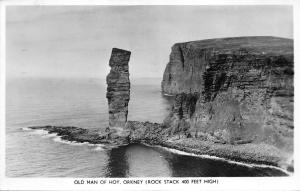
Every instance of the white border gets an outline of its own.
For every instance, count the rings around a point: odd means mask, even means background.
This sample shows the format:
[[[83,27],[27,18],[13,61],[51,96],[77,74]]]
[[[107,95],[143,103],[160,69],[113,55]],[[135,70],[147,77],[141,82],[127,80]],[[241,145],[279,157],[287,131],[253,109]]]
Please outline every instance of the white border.
[[[296,4],[297,0],[201,0],[203,1],[195,0],[140,0],[2,0],[2,3],[4,6],[9,5],[292,5]]]
[[[176,190],[194,189],[211,190],[300,190],[300,166],[299,161],[300,157],[299,146],[299,130],[296,126],[300,123],[300,119],[296,117],[300,115],[299,107],[300,105],[298,97],[299,95],[299,86],[300,80],[298,63],[300,59],[299,55],[300,51],[300,41],[299,37],[300,33],[300,25],[299,21],[300,15],[300,1],[294,0],[267,0],[263,1],[255,0],[210,0],[212,1],[182,0],[85,0],[22,0],[0,0],[0,27],[1,31],[0,40],[1,45],[0,60],[0,127],[0,190],[100,190],[114,190],[118,189],[127,190],[165,190],[169,189]],[[203,184],[195,185],[191,184],[187,185],[143,185],[123,185],[119,186],[104,184],[106,185],[81,185],[73,184],[74,180],[83,179],[77,178],[6,178],[5,175],[5,70],[5,12],[6,6],[11,5],[293,5],[294,9],[294,33],[295,79],[294,83],[295,87],[295,105],[294,110],[295,142],[294,146],[295,150],[294,157],[295,172],[293,176],[289,177],[247,178],[212,178],[218,180],[219,184]],[[179,179],[177,178],[159,178],[160,180],[169,179]],[[145,180],[150,178],[129,178],[132,179],[141,179]],[[209,179],[196,177],[195,179]],[[104,178],[96,178],[93,180],[99,180]],[[181,179],[192,179],[194,178],[178,178]],[[126,180],[123,177],[120,181]]]

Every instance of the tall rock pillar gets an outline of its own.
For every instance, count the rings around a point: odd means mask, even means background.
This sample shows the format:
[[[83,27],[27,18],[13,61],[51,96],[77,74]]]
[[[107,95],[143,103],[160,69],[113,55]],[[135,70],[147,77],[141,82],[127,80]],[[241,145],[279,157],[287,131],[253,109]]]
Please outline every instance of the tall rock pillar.
[[[109,62],[109,66],[111,67],[110,73],[108,74],[106,79],[107,83],[107,92],[106,96],[108,100],[109,110],[109,127],[116,128],[123,128],[127,122],[128,108],[128,103],[130,99],[130,89],[129,70],[128,61],[129,63],[131,52],[121,49],[113,48]]]

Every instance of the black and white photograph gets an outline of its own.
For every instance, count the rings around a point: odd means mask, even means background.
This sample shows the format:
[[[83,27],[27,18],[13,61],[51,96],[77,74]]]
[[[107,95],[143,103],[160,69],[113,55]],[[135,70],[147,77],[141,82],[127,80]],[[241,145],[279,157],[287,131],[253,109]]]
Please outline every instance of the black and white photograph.
[[[294,84],[295,79],[294,38],[294,4],[196,4],[192,5],[152,4],[45,4],[44,3],[1,5],[1,23],[1,49],[1,98],[3,102],[1,121],[3,168],[4,178],[9,179],[70,178],[73,186],[86,178],[96,181],[114,178],[121,187],[127,184],[146,184],[146,177],[157,181],[161,178],[169,178],[172,184],[178,184],[174,178],[208,178],[221,186],[218,178],[285,178],[296,178],[296,169],[294,121]],[[7,188],[0,181],[0,188]]]

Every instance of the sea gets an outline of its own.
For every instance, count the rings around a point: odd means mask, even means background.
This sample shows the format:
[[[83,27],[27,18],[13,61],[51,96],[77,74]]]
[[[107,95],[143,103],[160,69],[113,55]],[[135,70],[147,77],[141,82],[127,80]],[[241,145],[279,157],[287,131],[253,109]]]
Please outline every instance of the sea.
[[[6,166],[5,173],[7,177],[36,177],[40,178],[53,177],[171,177],[242,177],[265,176],[289,176],[285,171],[270,166],[241,163],[211,156],[195,155],[163,147],[138,144],[133,144],[117,147],[106,147],[102,145],[95,145],[63,141],[60,137],[49,134],[45,131],[28,129],[29,126],[55,125],[60,126],[73,126],[91,129],[107,128],[108,124],[108,106],[106,96],[106,84],[104,79],[23,78],[6,79]],[[160,83],[162,79],[146,78],[131,80],[131,93],[129,108],[128,120],[160,122],[169,114],[172,106],[173,97],[161,93]]]

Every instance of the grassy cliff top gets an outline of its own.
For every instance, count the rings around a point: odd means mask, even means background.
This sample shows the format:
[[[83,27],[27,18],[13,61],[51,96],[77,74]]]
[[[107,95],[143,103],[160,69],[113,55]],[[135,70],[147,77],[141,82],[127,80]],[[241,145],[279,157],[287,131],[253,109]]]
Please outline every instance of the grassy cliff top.
[[[222,51],[242,50],[259,53],[270,54],[293,54],[293,39],[282,38],[278,37],[266,36],[247,36],[245,37],[240,37],[222,38],[210,39],[195,41],[186,42],[180,43],[176,43],[174,46],[184,47],[188,49],[209,49],[217,51],[222,50]]]

